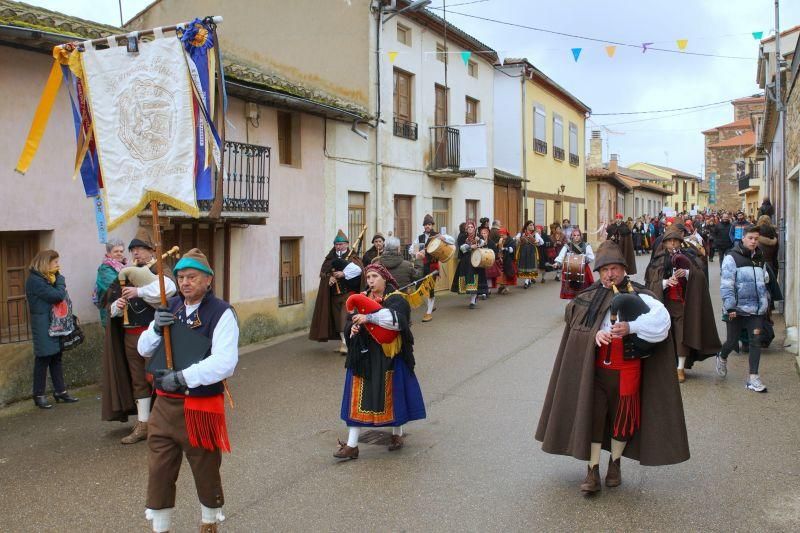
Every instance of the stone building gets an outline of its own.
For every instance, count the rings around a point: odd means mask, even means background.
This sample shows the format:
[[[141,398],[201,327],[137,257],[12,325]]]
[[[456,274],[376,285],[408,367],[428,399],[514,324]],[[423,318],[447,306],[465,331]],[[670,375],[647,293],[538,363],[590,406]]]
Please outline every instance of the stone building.
[[[744,153],[755,144],[754,120],[764,112],[764,95],[754,95],[733,100],[734,116],[732,122],[711,128],[702,132],[704,136],[705,162],[706,175],[710,189],[715,192],[710,199],[712,208],[719,209],[736,210],[742,207],[742,198],[739,194],[740,185],[737,174],[737,162],[744,161]],[[753,178],[760,179],[760,175]]]

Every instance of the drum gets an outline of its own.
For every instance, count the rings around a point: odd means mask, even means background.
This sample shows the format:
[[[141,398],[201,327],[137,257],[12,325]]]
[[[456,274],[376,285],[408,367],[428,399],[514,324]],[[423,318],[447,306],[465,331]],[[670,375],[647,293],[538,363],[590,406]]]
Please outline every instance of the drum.
[[[455,246],[446,242],[445,240],[437,236],[430,239],[426,247],[426,252],[433,257],[433,262],[447,262],[455,255]]]
[[[567,283],[571,284],[575,287],[579,287],[583,285],[585,278],[585,273],[586,259],[584,254],[567,253],[562,269],[562,280]]]
[[[494,251],[488,248],[478,248],[473,251],[471,257],[471,263],[474,268],[489,268],[495,261],[495,256]]]

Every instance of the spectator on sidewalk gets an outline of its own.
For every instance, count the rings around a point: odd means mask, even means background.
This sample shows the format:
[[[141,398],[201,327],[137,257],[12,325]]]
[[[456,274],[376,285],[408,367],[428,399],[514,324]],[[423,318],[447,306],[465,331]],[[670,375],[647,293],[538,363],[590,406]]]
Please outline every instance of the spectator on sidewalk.
[[[741,210],[736,213],[736,220],[733,222],[729,231],[729,235],[732,245],[735,246],[742,239],[746,228],[753,225],[752,223],[748,221],[744,213]]]
[[[760,217],[765,215],[771,219],[774,216],[775,212],[774,208],[769,198],[765,197],[762,202],[762,204],[758,211],[759,218]]]
[[[723,311],[727,313],[727,338],[716,360],[716,369],[718,374],[724,378],[727,374],[727,357],[738,344],[741,329],[747,330],[749,349],[749,374],[746,384],[746,388],[755,392],[764,393],[768,390],[759,377],[759,368],[761,349],[761,337],[764,326],[764,320],[769,308],[768,275],[764,267],[764,257],[758,246],[760,231],[759,226],[750,226],[744,230],[742,240],[738,242],[724,259],[721,266],[722,276],[720,287]]]
[[[106,244],[106,253],[97,271],[95,290],[93,296],[93,301],[99,309],[101,326],[105,327],[108,319],[108,312],[103,303],[105,300],[106,294],[111,285],[118,279],[118,273],[126,266],[125,249],[124,242],[119,239],[110,239]]]
[[[714,249],[718,252],[720,260],[721,262],[724,257],[732,247],[733,243],[731,237],[731,232],[732,226],[730,220],[730,215],[726,212],[722,213],[720,221],[715,224],[712,236],[713,236]]]
[[[762,252],[764,257],[764,261],[771,266],[773,274],[777,276],[779,266],[778,259],[779,245],[777,232],[775,226],[772,225],[769,215],[761,215],[757,223],[760,230],[759,243],[758,245]]]
[[[55,305],[63,306],[68,313],[72,309],[67,304],[67,295],[65,279],[59,270],[59,253],[54,250],[45,250],[38,253],[31,262],[29,275],[26,284],[26,297],[29,308],[35,360],[33,374],[33,397],[35,405],[42,409],[49,409],[53,407],[49,402],[45,394],[47,373],[49,368],[56,402],[72,403],[79,401],[67,392],[64,378],[62,362],[62,351],[60,337],[50,335],[52,312]]]

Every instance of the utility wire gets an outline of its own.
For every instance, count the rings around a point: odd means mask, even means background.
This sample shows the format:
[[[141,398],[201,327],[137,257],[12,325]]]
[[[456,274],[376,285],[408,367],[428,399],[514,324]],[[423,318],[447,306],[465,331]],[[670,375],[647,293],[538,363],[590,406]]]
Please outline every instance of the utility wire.
[[[721,105],[727,104],[730,101],[725,101],[721,104],[716,104],[716,106],[711,106],[699,109],[694,109],[689,111],[685,111],[681,113],[677,113],[670,115],[646,118],[628,121],[616,122],[604,124],[601,126],[611,126],[635,123],[657,120],[660,120],[689,114],[718,108]]]
[[[704,108],[730,102],[733,100],[731,99],[710,103],[698,105],[678,108],[657,110],[628,112],[598,113],[592,113],[592,116],[601,116],[624,115],[650,114],[657,113],[662,113]]]
[[[449,11],[449,13],[480,20],[535,31],[601,43],[640,49],[644,48],[642,44],[634,44],[603,39],[562,32],[515,23],[474,15],[453,11]],[[733,56],[675,50],[648,46],[647,45],[646,51],[654,51],[697,56],[747,60],[752,61],[758,59],[754,57]]]

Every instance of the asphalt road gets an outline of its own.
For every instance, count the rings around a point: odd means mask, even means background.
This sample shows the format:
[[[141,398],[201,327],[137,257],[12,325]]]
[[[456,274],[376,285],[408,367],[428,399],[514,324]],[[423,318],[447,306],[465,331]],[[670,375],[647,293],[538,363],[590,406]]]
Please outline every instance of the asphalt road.
[[[417,370],[428,409],[428,419],[406,426],[406,448],[389,454],[384,446],[361,444],[359,460],[341,463],[332,458],[337,439],[347,435],[339,414],[343,377],[343,358],[332,352],[333,344],[312,343],[302,336],[244,353],[231,384],[237,408],[228,414],[233,452],[222,459],[226,502],[224,532],[289,531],[800,531],[800,389],[792,355],[780,350],[781,334],[762,360],[762,375],[770,393],[761,395],[745,391],[746,357],[731,355],[727,380],[715,376],[712,359],[695,366],[682,388],[692,455],[691,461],[670,467],[643,467],[623,459],[623,485],[587,500],[577,491],[585,473],[585,463],[543,453],[532,438],[563,327],[564,302],[558,299],[558,283],[551,282],[493,298],[468,311],[466,297],[442,297],[432,323],[415,323]],[[42,412],[24,404],[0,412],[0,531],[148,531],[143,511],[146,481],[146,445],[122,446],[117,441],[129,431],[129,425],[100,422],[96,388],[80,391],[82,402]],[[196,531],[200,509],[186,462],[179,480],[175,531]],[[718,307],[718,263],[711,264],[712,298]]]

